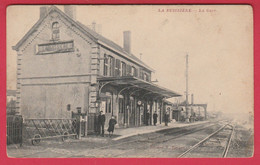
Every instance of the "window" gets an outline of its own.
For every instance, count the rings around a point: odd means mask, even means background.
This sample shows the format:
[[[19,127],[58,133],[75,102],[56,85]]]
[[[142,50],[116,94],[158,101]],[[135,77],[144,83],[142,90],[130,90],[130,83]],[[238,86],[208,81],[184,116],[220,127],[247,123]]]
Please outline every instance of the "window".
[[[126,65],[123,61],[122,64],[122,76],[126,76]]]
[[[115,73],[116,78],[117,77],[121,76],[121,64],[119,59],[116,59]]]
[[[137,77],[138,77],[138,70],[139,69],[135,68],[134,76]]]
[[[144,74],[143,80],[146,80],[147,78],[147,74]]]
[[[140,67],[140,71],[139,76],[141,79],[144,79],[144,74],[142,69]]]
[[[146,81],[150,82],[150,75],[148,73],[147,76]]]
[[[148,74],[146,73],[144,73],[144,77],[143,80],[148,81],[150,81],[150,78]]]
[[[115,58],[111,56],[105,55],[104,56],[104,70],[103,72],[104,76],[114,76],[116,75],[115,70]],[[119,68],[120,66],[120,60],[119,62]]]
[[[108,59],[107,55],[104,55],[104,69],[103,74],[104,76],[108,76],[108,66],[109,68],[108,63],[109,59]]]
[[[131,75],[137,77],[138,73],[137,74],[137,69],[134,67],[132,67],[131,71]]]
[[[106,113],[111,113],[111,106],[112,106],[111,102],[111,98],[107,98],[106,101]]]
[[[109,56],[109,76],[114,76],[115,74],[114,75],[115,69],[115,58],[114,58],[111,56]]]
[[[59,40],[60,39],[60,35],[59,24],[58,22],[54,22],[53,24],[52,22],[52,40]]]
[[[106,93],[102,93],[100,94],[101,98],[100,110],[101,110],[106,113],[113,113],[113,108],[112,110],[113,105],[112,100],[113,97],[111,96],[114,95],[110,92],[104,92]]]
[[[126,75],[129,76],[131,75],[131,66],[130,65],[126,65]]]
[[[119,113],[124,113],[124,99],[123,98],[119,98]]]

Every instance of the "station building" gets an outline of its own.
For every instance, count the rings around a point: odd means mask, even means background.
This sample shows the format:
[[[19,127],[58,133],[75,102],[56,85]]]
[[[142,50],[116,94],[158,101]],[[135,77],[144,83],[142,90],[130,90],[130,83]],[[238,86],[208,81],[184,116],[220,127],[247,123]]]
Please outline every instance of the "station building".
[[[106,126],[112,115],[115,116],[119,127],[132,127],[152,124],[152,113],[157,112],[161,123],[163,119],[163,115],[167,109],[164,99],[181,96],[175,92],[157,85],[151,82],[151,74],[154,70],[148,66],[138,58],[131,53],[131,32],[127,31],[123,32],[124,39],[123,48],[115,43],[99,34],[76,20],[75,15],[76,10],[74,6],[64,6],[64,12],[54,6],[48,7],[44,6],[40,8],[40,18],[36,23],[13,48],[17,53],[17,92],[16,107],[25,118],[71,118],[72,111],[80,110],[82,113],[86,113],[88,117],[88,132],[94,131],[94,118],[101,109],[106,114]]]

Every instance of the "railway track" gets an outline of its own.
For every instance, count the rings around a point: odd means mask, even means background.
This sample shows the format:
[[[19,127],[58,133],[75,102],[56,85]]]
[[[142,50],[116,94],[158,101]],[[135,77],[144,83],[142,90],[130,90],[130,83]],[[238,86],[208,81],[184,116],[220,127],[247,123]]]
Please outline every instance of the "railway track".
[[[128,140],[130,141],[125,141],[110,145],[99,147],[94,148],[97,149],[108,149],[112,147],[115,147],[120,146],[126,144],[144,142],[151,142],[150,147],[156,144],[166,142],[171,140],[174,139],[200,131],[218,124],[218,122],[214,122],[209,125],[205,126],[204,124],[196,125],[191,127],[189,126],[188,125],[186,129],[183,128],[170,130],[164,130],[164,132],[157,136],[149,136],[149,134],[142,135],[138,135],[138,139]],[[166,135],[174,135],[172,134],[176,134],[176,135],[169,137]],[[157,132],[161,132],[163,131],[159,131]],[[200,127],[201,126],[203,127]],[[149,137],[146,137],[147,136]]]
[[[171,145],[176,146],[174,143],[179,142],[182,137],[187,139],[187,137],[192,138],[193,144],[197,142],[209,134],[211,135],[216,132],[215,130],[219,131],[228,126],[226,121],[214,121],[216,122],[211,122],[206,125],[202,124],[197,125],[165,130],[159,131],[154,133],[139,135],[120,140],[121,141],[114,141],[108,145],[102,146],[96,146],[92,148],[89,148],[89,151],[83,151],[83,153],[76,152],[72,152],[64,153],[54,148],[50,148],[50,152],[61,155],[57,157],[96,157],[96,155],[104,155],[104,157],[127,157],[131,156],[135,157],[139,155],[142,157],[156,157],[161,154],[165,152],[171,157],[179,157],[177,156],[191,146],[187,145],[185,149],[183,148],[175,148],[170,149]],[[226,147],[224,156],[226,156],[228,152],[229,147]],[[166,151],[161,147],[165,147],[169,149]],[[230,136],[230,140],[227,142],[230,144],[232,134]],[[187,156],[188,152],[182,156],[181,157]],[[196,137],[201,134],[205,136]],[[175,153],[171,153],[171,149]],[[148,151],[153,150],[150,152]]]
[[[175,139],[201,131],[203,131],[211,127],[213,127],[220,124],[223,121],[217,121],[215,122],[214,122],[209,125],[205,126],[204,124],[191,127],[188,127],[184,129],[183,128],[179,129],[176,130],[176,129],[166,131],[158,136],[149,136],[149,134],[141,138],[141,139],[136,139],[119,143],[114,144],[107,146],[99,147],[95,149],[109,149],[107,148],[114,149],[121,149],[124,151],[123,152],[115,154],[114,153],[112,157],[119,157],[124,155],[128,155],[128,153],[130,153],[136,150],[141,150],[153,148],[156,148],[156,146],[167,142]],[[128,151],[123,149],[127,147],[128,149]],[[132,145],[128,146],[132,143],[134,144]],[[139,137],[140,138],[140,134]]]
[[[226,124],[205,138],[194,145],[184,152],[178,156],[179,158],[184,157],[201,157],[198,155],[203,155],[203,157],[227,157],[227,156],[231,142],[234,130],[234,128],[233,126],[229,124]]]

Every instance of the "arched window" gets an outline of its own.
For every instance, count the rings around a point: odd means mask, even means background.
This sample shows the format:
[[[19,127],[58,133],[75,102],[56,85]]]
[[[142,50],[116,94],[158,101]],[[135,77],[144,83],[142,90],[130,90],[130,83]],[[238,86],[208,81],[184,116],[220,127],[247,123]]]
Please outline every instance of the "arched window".
[[[52,39],[55,40],[59,40],[60,39],[60,35],[59,24],[58,22],[53,22],[52,25]]]

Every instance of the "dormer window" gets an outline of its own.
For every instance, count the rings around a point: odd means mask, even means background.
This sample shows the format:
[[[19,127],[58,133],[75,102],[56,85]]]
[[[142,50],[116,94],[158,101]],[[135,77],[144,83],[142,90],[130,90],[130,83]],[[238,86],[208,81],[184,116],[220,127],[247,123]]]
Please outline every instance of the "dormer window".
[[[58,22],[54,22],[53,24],[52,22],[52,40],[56,41],[60,39],[60,35],[59,24]]]

